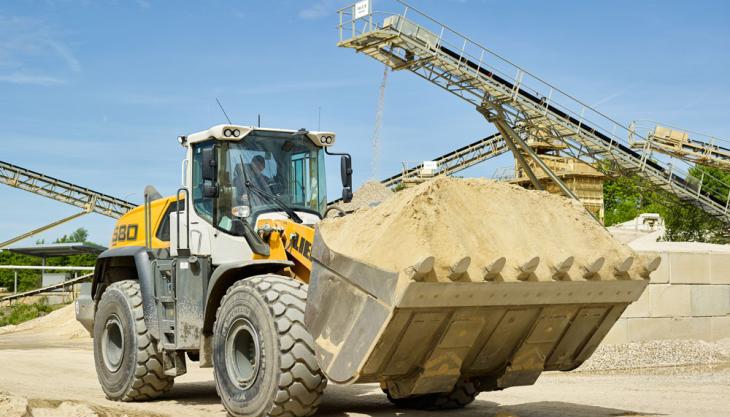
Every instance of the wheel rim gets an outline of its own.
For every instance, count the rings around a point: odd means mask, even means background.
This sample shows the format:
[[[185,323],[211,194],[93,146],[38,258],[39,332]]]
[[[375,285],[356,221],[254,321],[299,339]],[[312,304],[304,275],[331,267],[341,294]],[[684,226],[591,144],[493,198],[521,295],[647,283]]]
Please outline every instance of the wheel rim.
[[[112,315],[107,319],[102,336],[101,350],[104,363],[108,370],[114,372],[118,370],[122,363],[124,348],[124,335],[120,320],[116,315]]]
[[[228,375],[232,383],[242,389],[247,389],[254,383],[260,367],[260,351],[258,335],[253,325],[247,319],[239,319],[234,322],[229,331],[226,340],[226,347],[225,352]]]

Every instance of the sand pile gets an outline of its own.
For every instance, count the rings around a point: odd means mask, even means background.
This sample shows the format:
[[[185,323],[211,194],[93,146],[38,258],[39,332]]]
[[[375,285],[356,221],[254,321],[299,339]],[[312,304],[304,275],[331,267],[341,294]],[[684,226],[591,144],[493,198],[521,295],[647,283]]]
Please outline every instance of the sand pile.
[[[90,336],[86,330],[75,318],[75,310],[73,304],[69,304],[44,316],[13,326],[14,325],[0,327],[0,335],[8,333],[29,332],[51,336],[55,338],[66,340],[74,339],[89,338]]]
[[[604,280],[613,276],[613,266],[631,256],[637,256],[630,248],[615,241],[608,232],[589,215],[578,202],[544,192],[529,191],[520,187],[484,179],[459,179],[443,177],[397,193],[376,207],[359,210],[351,215],[322,222],[320,228],[324,240],[332,250],[391,271],[401,271],[428,256],[435,256],[435,271],[440,280],[448,275],[450,266],[467,256],[472,257],[468,272],[463,278],[479,282],[483,277],[483,268],[501,257],[507,257],[501,278],[507,280],[517,279],[517,268],[534,257],[541,257],[532,279],[549,280],[553,273],[551,268],[573,255],[575,261],[568,273],[573,277],[583,276],[582,267],[600,256],[605,257],[605,264],[599,272]],[[635,275],[645,260],[636,259],[630,272]]]
[[[377,205],[391,197],[394,193],[387,187],[377,181],[367,181],[360,188],[353,193],[353,200],[349,203],[342,203],[338,204],[339,207],[348,212]]]

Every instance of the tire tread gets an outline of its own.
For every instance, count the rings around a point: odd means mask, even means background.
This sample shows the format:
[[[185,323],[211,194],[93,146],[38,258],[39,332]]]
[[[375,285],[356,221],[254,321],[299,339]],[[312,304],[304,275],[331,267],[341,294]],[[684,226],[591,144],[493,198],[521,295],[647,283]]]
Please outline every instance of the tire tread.
[[[327,381],[317,362],[312,337],[306,330],[304,323],[304,311],[306,306],[307,290],[306,284],[293,279],[275,275],[260,275],[237,282],[229,288],[221,301],[216,317],[218,317],[227,298],[239,287],[246,286],[260,294],[267,303],[277,335],[280,360],[280,373],[277,383],[277,390],[274,401],[267,415],[273,417],[305,417],[313,415],[319,406]]]
[[[111,284],[106,290],[117,289],[122,292],[129,303],[133,319],[135,320],[134,326],[137,337],[137,351],[135,356],[137,360],[135,371],[133,375],[133,380],[128,389],[119,400],[126,402],[145,401],[159,397],[170,390],[174,383],[175,378],[165,375],[160,355],[144,321],[143,302],[138,280],[123,280]]]

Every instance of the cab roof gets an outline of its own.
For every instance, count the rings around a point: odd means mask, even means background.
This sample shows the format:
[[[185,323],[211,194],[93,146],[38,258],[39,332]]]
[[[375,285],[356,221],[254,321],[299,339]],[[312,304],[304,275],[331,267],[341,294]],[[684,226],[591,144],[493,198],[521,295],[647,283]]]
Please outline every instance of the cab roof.
[[[266,128],[228,124],[216,125],[206,130],[194,133],[187,136],[180,136],[177,140],[184,146],[212,139],[232,141],[239,141],[256,131],[265,132],[288,133],[293,135],[298,133],[305,134],[316,146],[323,147],[332,146],[335,141],[335,132],[306,131],[305,129],[298,130]]]

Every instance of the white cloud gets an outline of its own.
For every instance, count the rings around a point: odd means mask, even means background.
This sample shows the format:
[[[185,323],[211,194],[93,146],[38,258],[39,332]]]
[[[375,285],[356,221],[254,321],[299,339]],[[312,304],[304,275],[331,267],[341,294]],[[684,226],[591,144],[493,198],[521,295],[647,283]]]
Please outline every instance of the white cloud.
[[[0,82],[4,82],[16,84],[25,84],[45,86],[51,86],[63,84],[66,82],[61,79],[50,76],[25,74],[23,73],[13,73],[11,74],[0,74]]]
[[[0,81],[22,84],[51,85],[62,84],[69,75],[76,74],[82,71],[82,65],[63,38],[62,34],[55,30],[46,22],[42,20],[13,16],[6,16],[0,15],[0,71]]]
[[[612,101],[617,98],[622,96],[627,93],[628,89],[623,89],[614,92],[600,99],[591,106],[591,107],[596,108],[600,106],[604,105]]]
[[[53,40],[46,41],[50,48],[55,51],[58,55],[65,63],[70,70],[77,73],[81,71],[81,65],[80,63],[68,46],[60,42]]]
[[[227,91],[227,93],[234,95],[253,95],[272,94],[296,92],[340,88],[359,84],[363,80],[355,79],[332,79],[328,80],[313,80],[288,83],[254,84],[244,90],[236,91]]]
[[[318,0],[313,4],[299,11],[299,18],[310,20],[319,19],[328,16],[333,15],[338,8],[337,5],[338,2],[334,0]]]

